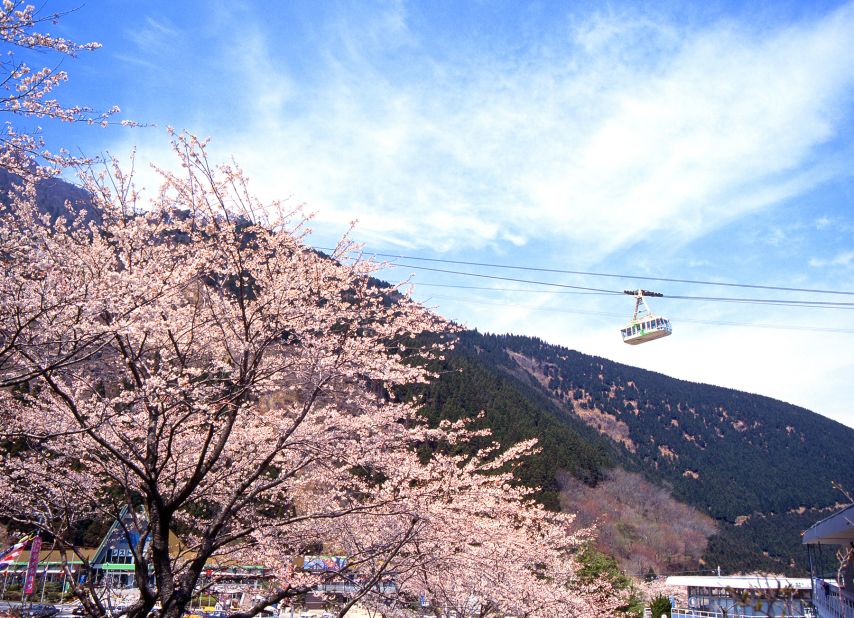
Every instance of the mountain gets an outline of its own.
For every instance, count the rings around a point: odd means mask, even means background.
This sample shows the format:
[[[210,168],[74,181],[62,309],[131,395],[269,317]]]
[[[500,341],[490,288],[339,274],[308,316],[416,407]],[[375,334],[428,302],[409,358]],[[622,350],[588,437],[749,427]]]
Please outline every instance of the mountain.
[[[58,178],[44,178],[37,181],[37,189],[36,196],[38,209],[43,213],[50,214],[52,221],[61,216],[67,220],[72,219],[68,212],[75,213],[82,208],[87,210],[85,222],[93,221],[97,222],[101,220],[98,212],[92,207],[92,203],[89,193],[83,189]],[[5,169],[0,167],[0,198],[4,203],[8,203],[8,194],[17,192],[21,182],[21,178]]]
[[[549,507],[577,511],[583,522],[599,521],[605,549],[621,558],[624,566],[635,572],[721,567],[726,572],[754,570],[803,574],[808,568],[799,533],[836,506],[845,497],[833,484],[854,488],[854,430],[805,409],[770,398],[729,389],[684,381],[563,348],[529,337],[482,334],[472,331],[462,334],[459,345],[440,368],[441,378],[421,393],[429,419],[473,417],[482,409],[487,413],[483,421],[503,444],[537,436],[543,449],[519,475],[522,482],[542,488],[537,497]]]
[[[624,568],[637,574],[672,572],[720,567],[727,572],[758,570],[794,575],[806,573],[808,566],[799,533],[838,505],[843,496],[832,484],[854,489],[854,430],[809,411],[763,396],[681,380],[559,347],[531,337],[483,334],[471,330],[461,334],[458,346],[434,367],[441,376],[431,385],[411,389],[420,397],[429,422],[486,415],[475,422],[490,428],[496,440],[508,445],[534,436],[542,448],[518,473],[519,481],[537,489],[536,498],[549,508],[576,512],[580,524],[598,524],[600,549],[618,558]],[[54,218],[65,212],[66,203],[93,211],[86,191],[57,179],[39,181],[37,198],[40,208]],[[13,189],[15,178],[0,168],[0,196]],[[97,222],[97,212],[86,215]]]

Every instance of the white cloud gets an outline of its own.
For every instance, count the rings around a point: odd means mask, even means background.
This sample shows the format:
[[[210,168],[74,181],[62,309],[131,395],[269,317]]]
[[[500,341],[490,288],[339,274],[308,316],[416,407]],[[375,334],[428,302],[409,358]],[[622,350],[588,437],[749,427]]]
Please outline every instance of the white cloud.
[[[820,268],[831,266],[839,266],[847,268],[847,267],[854,266],[854,250],[849,250],[838,253],[834,257],[827,259],[814,258],[810,259],[809,264],[811,267]]]
[[[312,49],[312,70],[295,80],[271,33],[258,18],[234,20],[223,50],[241,45],[238,65],[223,72],[231,81],[234,128],[205,125],[204,110],[195,111],[192,128],[213,134],[216,151],[231,154],[249,171],[260,191],[270,197],[291,193],[318,211],[318,222],[340,229],[357,217],[365,240],[445,248],[559,239],[574,248],[575,258],[594,261],[656,233],[669,243],[690,241],[748,213],[797,195],[841,172],[839,164],[817,166],[813,150],[833,139],[848,108],[854,77],[854,54],[849,35],[854,29],[854,4],[813,23],[766,32],[721,23],[696,32],[630,15],[600,14],[574,24],[572,41],[545,40],[534,52],[511,60],[500,54],[468,58],[450,49],[439,59],[409,26],[405,9],[397,3],[373,14],[346,16],[326,26],[323,47]],[[141,30],[147,38],[171,31],[154,23]]]
[[[503,317],[491,317],[488,305],[480,310],[477,325],[482,330],[522,333],[541,337],[552,343],[686,380],[727,387],[768,396],[810,409],[854,428],[854,407],[848,385],[854,366],[850,350],[851,326],[844,315],[815,314],[806,309],[801,317],[782,310],[775,313],[763,311],[761,317],[749,309],[731,309],[705,305],[674,306],[674,301],[659,303],[652,308],[671,318],[674,326],[673,336],[638,346],[629,346],[622,343],[618,330],[629,315],[621,318],[604,311],[601,318],[587,303],[562,300],[557,304],[534,304],[527,312],[517,309],[509,323]],[[755,324],[770,326],[803,326],[811,324],[826,329],[848,329],[848,334],[760,327]],[[611,310],[622,306],[617,298],[606,302]]]
[[[729,21],[694,29],[613,12],[571,22],[566,39],[545,36],[521,56],[501,50],[470,55],[464,47],[435,49],[399,4],[330,21],[312,41],[298,70],[281,51],[277,33],[251,14],[234,21],[219,16],[223,29],[219,63],[247,40],[251,49],[221,74],[231,122],[223,123],[222,103],[177,110],[174,123],[211,136],[215,159],[234,157],[247,170],[257,191],[267,198],[291,197],[318,212],[317,225],[329,239],[358,218],[357,237],[373,247],[428,248],[431,253],[488,247],[493,252],[540,249],[575,266],[596,262],[652,237],[663,245],[683,244],[850,172],[850,151],[837,143],[850,126],[854,65],[854,3],[814,21],[762,32]],[[620,312],[622,304],[595,305],[582,298],[533,300],[506,293],[488,297],[499,305],[464,305],[442,297],[453,293],[434,291],[440,308],[482,330],[530,334],[613,359],[690,379],[773,395],[854,424],[843,376],[851,376],[850,336],[733,327],[705,327],[677,321],[675,336],[637,349],[621,343],[617,329],[624,318],[534,311],[544,309]],[[127,139],[140,145],[140,160],[170,160],[162,134],[136,132]],[[813,266],[850,266],[854,257],[845,247],[828,258],[815,249]],[[707,280],[725,277],[702,255],[690,262]],[[840,213],[831,211],[813,224],[824,233],[841,229]],[[775,238],[765,225],[737,232],[761,241]],[[746,322],[770,320],[745,313],[704,317]],[[632,261],[634,273],[657,264],[653,252]],[[802,323],[842,324],[842,317],[802,317]],[[807,232],[777,225],[778,234]],[[126,153],[130,147],[122,143],[111,150]]]
[[[813,150],[833,139],[849,104],[854,75],[854,54],[849,35],[854,29],[854,6],[849,5],[817,22],[765,33],[720,23],[703,31],[678,32],[672,27],[619,15],[601,16],[575,30],[579,45],[558,46],[545,54],[510,62],[492,57],[440,63],[419,47],[399,8],[365,20],[364,34],[351,23],[318,56],[331,58],[308,83],[292,84],[275,56],[275,48],[251,26],[253,69],[238,86],[255,105],[234,134],[217,127],[218,148],[234,153],[268,193],[291,192],[318,210],[320,222],[340,226],[358,216],[361,234],[370,242],[380,238],[433,247],[482,246],[495,241],[538,238],[570,240],[588,259],[600,258],[654,232],[685,242],[750,212],[801,193],[839,172],[838,167],[815,168]],[[391,61],[381,44],[387,34],[392,51],[404,46],[407,66]],[[673,55],[647,55],[650,40],[665,40]],[[293,110],[284,104],[296,95],[304,101]]]
[[[142,20],[142,24],[126,31],[125,35],[137,48],[139,52],[148,55],[155,53],[162,53],[174,49],[174,45],[179,36],[180,32],[166,17],[156,17],[149,15]]]

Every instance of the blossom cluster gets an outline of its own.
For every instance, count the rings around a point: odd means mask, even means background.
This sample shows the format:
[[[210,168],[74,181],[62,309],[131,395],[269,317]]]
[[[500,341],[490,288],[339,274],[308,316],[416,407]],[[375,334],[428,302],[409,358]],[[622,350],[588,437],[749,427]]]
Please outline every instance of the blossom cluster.
[[[245,612],[248,617],[272,603],[298,595],[330,576],[358,582],[361,590],[350,602],[379,603],[401,614],[418,612],[417,598],[468,615],[595,616],[614,607],[620,596],[603,582],[584,583],[577,576],[576,551],[593,533],[576,527],[570,515],[545,511],[514,481],[513,471],[536,446],[530,441],[503,449],[496,444],[465,457],[454,447],[486,436],[463,421],[429,428],[402,386],[432,380],[428,365],[452,346],[455,327],[409,298],[400,288],[378,286],[373,276],[382,265],[359,258],[357,246],[345,236],[328,257],[304,244],[309,220],[286,203],[262,204],[253,197],[239,167],[209,163],[204,139],[172,132],[180,173],[161,169],[161,191],[144,204],[129,175],[116,166],[105,175],[84,177],[91,200],[55,220],[39,212],[33,186],[23,187],[0,214],[0,439],[16,447],[3,450],[0,515],[47,530],[67,554],[83,555],[72,539],[76,523],[86,519],[112,519],[131,504],[134,523],[126,532],[133,548],[140,598],[129,614],[143,617],[159,602],[163,616],[181,615],[211,561],[266,565],[273,581],[262,604]],[[295,558],[313,548],[348,557],[344,572],[317,575],[294,571]],[[92,616],[106,612],[91,581],[74,589]],[[395,580],[394,599],[376,592],[378,581]]]

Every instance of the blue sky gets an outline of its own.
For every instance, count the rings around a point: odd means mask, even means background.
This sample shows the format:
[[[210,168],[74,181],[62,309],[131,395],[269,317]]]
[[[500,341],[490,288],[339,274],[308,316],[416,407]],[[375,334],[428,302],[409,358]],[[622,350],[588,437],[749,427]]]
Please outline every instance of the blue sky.
[[[144,129],[45,127],[49,138],[92,155],[106,150],[123,157],[136,145],[139,160],[170,164],[166,125],[213,137],[212,150],[222,160],[234,155],[265,199],[289,197],[315,213],[313,243],[326,247],[356,219],[355,237],[370,250],[414,256],[656,277],[854,291],[854,3],[732,3],[306,2],[113,2],[85,4],[55,27],[57,34],[103,43],[103,49],[62,65],[72,77],[62,96],[104,107],[119,104],[125,116],[158,126]],[[672,318],[675,336],[639,347],[622,345],[618,330],[632,308],[628,297],[543,293],[535,286],[401,268],[386,273],[392,281],[414,275],[415,295],[449,317],[481,330],[535,335],[554,343],[678,377],[775,396],[854,426],[854,327],[851,309],[815,309],[662,299],[652,307]],[[669,283],[642,284],[669,295],[726,296],[854,302],[854,296],[824,296]],[[611,290],[638,287],[639,281],[523,272],[521,277]],[[832,329],[848,332],[774,329],[766,326]],[[441,287],[434,284],[489,287],[483,290]],[[476,272],[521,276],[480,267]],[[75,7],[72,3],[50,2],[49,8]],[[143,167],[141,178],[151,184],[154,177]]]

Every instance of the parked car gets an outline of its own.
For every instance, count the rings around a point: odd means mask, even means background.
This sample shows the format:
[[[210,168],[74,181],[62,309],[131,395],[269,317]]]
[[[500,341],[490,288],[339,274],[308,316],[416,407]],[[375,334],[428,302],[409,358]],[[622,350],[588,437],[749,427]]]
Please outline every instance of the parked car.
[[[52,605],[42,604],[35,604],[31,605],[23,605],[11,608],[11,613],[22,618],[51,618],[60,613],[60,610]]]

